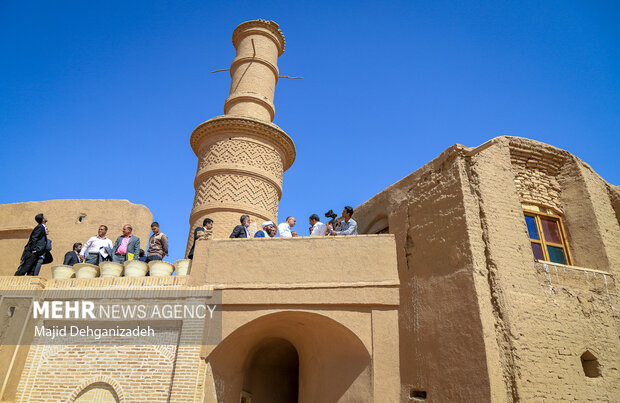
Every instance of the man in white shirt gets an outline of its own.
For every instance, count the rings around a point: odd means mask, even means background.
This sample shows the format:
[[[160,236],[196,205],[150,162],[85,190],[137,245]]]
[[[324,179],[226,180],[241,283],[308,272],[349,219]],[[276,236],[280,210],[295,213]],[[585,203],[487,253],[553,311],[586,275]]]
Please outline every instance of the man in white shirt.
[[[291,229],[295,226],[296,222],[295,218],[291,216],[290,216],[288,217],[287,217],[286,221],[278,225],[278,229],[279,237],[296,237],[298,236],[296,231],[292,231]]]
[[[310,236],[322,236],[326,235],[327,231],[327,226],[323,223],[320,222],[319,217],[317,214],[312,214],[309,218],[309,223],[311,227],[310,230]]]
[[[98,236],[94,236],[85,242],[80,252],[80,255],[85,263],[89,263],[94,265],[98,265],[98,263],[109,256],[108,252],[106,248],[112,249],[113,247],[112,241],[106,237],[108,227],[102,224],[98,229]]]

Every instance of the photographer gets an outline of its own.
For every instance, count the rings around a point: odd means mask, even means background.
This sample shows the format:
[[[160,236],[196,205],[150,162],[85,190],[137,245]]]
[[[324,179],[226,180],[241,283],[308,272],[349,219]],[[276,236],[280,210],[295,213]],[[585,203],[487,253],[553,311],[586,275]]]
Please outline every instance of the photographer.
[[[334,230],[332,222],[330,222],[327,224],[329,235],[335,236],[336,235],[358,235],[357,228],[357,222],[352,219],[353,212],[353,208],[349,206],[345,206],[342,212],[342,216],[344,219],[344,221],[340,223],[340,230]]]

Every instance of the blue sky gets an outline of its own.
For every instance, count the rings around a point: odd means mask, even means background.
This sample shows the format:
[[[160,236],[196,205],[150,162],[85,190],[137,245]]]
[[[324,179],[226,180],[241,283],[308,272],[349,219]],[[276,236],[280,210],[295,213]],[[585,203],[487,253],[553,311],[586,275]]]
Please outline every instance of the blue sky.
[[[183,257],[194,193],[193,184],[197,160],[188,143],[195,126],[222,113],[231,80],[228,72],[209,74],[212,70],[228,68],[236,52],[230,41],[233,29],[243,21],[259,18],[277,20],[287,39],[287,49],[279,61],[281,75],[304,76],[303,80],[280,80],[276,89],[276,123],[290,134],[297,147],[297,160],[284,176],[284,194],[280,204],[280,220],[289,215],[297,216],[301,232],[305,235],[307,218],[313,212],[321,214],[331,208],[339,212],[345,204],[357,206],[386,187],[413,172],[454,143],[475,146],[503,134],[532,138],[566,149],[590,164],[609,183],[620,185],[619,153],[620,111],[620,3],[597,1],[420,1],[259,2],[137,1],[6,1],[0,2],[0,183],[0,203],[69,198],[124,199],[148,206],[171,239],[171,261]],[[108,180],[106,186],[94,187],[88,182],[94,174]]]

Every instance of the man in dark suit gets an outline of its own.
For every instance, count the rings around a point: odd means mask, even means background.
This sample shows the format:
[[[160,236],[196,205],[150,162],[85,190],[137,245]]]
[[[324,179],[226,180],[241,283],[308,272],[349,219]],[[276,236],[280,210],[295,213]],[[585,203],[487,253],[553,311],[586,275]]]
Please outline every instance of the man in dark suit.
[[[39,257],[32,275],[34,276],[38,276],[40,272],[41,268],[43,264],[48,264],[53,262],[53,257],[51,253],[52,247],[52,240],[48,237],[46,246],[44,254]],[[49,235],[49,231],[46,227],[46,236],[50,236]]]
[[[209,218],[205,218],[203,221],[203,226],[201,227],[197,227],[194,232],[194,241],[192,247],[189,252],[188,255],[188,259],[193,259],[195,248],[196,241],[198,237],[199,232],[207,230],[212,230],[213,228],[213,220]]]
[[[247,228],[248,228],[251,222],[249,215],[243,214],[240,219],[241,225],[237,225],[234,229],[229,238],[250,238],[250,236],[249,232]]]
[[[44,215],[41,213],[35,216],[35,221],[37,222],[37,226],[33,230],[30,235],[29,240],[24,249],[21,259],[21,263],[14,276],[34,275],[34,271],[36,267],[39,257],[45,254],[47,245],[46,226],[47,220]]]
[[[82,243],[77,242],[73,244],[73,250],[66,253],[64,257],[64,261],[63,264],[68,266],[72,266],[75,264],[80,263],[79,253],[82,247]]]

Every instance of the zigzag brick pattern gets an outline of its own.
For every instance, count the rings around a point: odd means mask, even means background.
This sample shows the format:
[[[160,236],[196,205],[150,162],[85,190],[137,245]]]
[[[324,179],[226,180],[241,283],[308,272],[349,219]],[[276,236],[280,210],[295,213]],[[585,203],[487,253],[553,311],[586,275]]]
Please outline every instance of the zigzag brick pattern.
[[[206,148],[199,157],[198,172],[212,165],[221,164],[233,164],[255,168],[263,170],[269,173],[280,181],[282,181],[283,169],[283,164],[280,155],[273,149],[257,143],[238,139],[227,140],[219,141]]]
[[[250,209],[254,206],[261,208],[270,212],[277,217],[277,211],[279,198],[277,189],[270,183],[264,180],[257,178],[243,175],[227,174],[220,174],[209,177],[200,184],[196,192],[193,208],[195,211],[201,204],[214,203],[228,203],[247,204]]]

